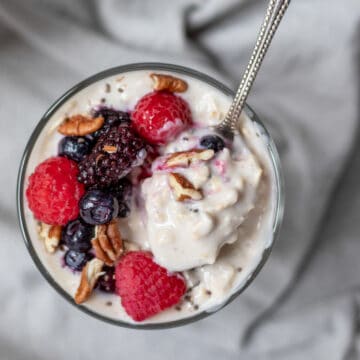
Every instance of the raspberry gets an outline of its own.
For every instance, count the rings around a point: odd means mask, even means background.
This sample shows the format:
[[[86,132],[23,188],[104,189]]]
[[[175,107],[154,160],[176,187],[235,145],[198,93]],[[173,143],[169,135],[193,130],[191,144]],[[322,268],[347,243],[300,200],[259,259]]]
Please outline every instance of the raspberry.
[[[191,124],[191,113],[187,102],[180,97],[165,91],[159,91],[150,93],[141,98],[137,104],[131,116],[135,128],[140,135],[149,142],[153,144],[165,144],[174,138]]]
[[[70,221],[76,219],[79,214],[79,210],[78,203],[85,191],[84,185],[78,182],[77,178],[78,172],[77,164],[72,160],[62,157],[53,157],[46,160],[37,166],[34,173],[29,177],[29,181],[26,193],[27,200],[30,208],[34,214],[35,218],[45,223],[52,225],[64,225]]]
[[[169,275],[168,271],[154,262],[150,252],[134,251],[126,254],[120,261],[116,267],[115,273],[116,285],[116,292],[121,298],[122,305],[129,316],[136,321],[142,321],[178,303],[186,290],[185,280],[179,274]]]
[[[140,166],[143,162],[146,156],[145,143],[128,125],[120,124],[112,127],[100,136],[91,153],[84,158],[79,164],[79,181],[83,183],[88,187],[103,188],[109,187],[115,185],[132,170],[133,167]]]

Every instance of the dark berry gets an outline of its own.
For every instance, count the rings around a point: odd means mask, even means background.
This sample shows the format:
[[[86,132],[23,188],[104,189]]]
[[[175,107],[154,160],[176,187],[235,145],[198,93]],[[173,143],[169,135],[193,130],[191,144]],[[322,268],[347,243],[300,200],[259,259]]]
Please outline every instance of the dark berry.
[[[94,227],[90,225],[84,223],[78,219],[68,223],[64,228],[62,232],[62,240],[69,249],[74,250],[80,252],[85,252],[91,249],[92,245],[91,244],[91,240],[94,236]]]
[[[104,292],[110,293],[114,293],[115,291],[115,271],[114,267],[104,266],[102,270],[102,271],[106,273],[100,277],[99,278],[97,283],[98,289]]]
[[[205,148],[215,150],[213,151],[217,152],[223,149],[225,146],[223,139],[217,135],[206,135],[200,139],[200,145]]]
[[[121,217],[126,217],[129,213],[130,211],[129,204],[132,191],[132,185],[130,181],[128,179],[124,178],[125,179],[121,179],[119,183],[106,189],[106,190],[114,196],[118,201],[119,207],[118,216]]]
[[[130,126],[121,124],[110,128],[107,132],[101,135],[95,145],[90,154],[85,157],[79,164],[79,181],[83,183],[88,187],[105,188],[118,184],[120,180],[126,176],[134,167],[142,165],[146,157],[147,153],[144,142],[134,131]]]
[[[112,186],[107,189],[112,195],[116,197],[119,203],[125,201],[126,201],[130,198],[132,191],[132,186],[131,181],[126,178],[122,178],[117,184]]]
[[[84,195],[80,201],[80,215],[83,220],[87,223],[93,225],[109,223],[112,219],[118,215],[119,206],[117,200],[114,196],[107,192],[99,190],[90,190]]]
[[[127,216],[130,212],[130,210],[127,204],[123,202],[118,204],[120,205],[119,206],[118,217],[123,218]]]
[[[99,106],[93,110],[93,115],[94,117],[98,117],[100,116],[104,118],[104,124],[101,129],[92,134],[96,138],[108,131],[112,126],[123,124],[129,124],[131,120],[130,121],[130,117],[129,113],[121,111],[116,110],[112,108],[104,106]]]
[[[91,254],[82,252],[78,252],[73,250],[68,250],[65,255],[64,260],[66,265],[71,269],[75,271],[81,271],[82,269],[86,264],[93,257]]]
[[[92,142],[88,139],[84,137],[64,137],[59,144],[59,155],[65,156],[73,160],[78,162],[82,160],[90,151],[92,146]]]

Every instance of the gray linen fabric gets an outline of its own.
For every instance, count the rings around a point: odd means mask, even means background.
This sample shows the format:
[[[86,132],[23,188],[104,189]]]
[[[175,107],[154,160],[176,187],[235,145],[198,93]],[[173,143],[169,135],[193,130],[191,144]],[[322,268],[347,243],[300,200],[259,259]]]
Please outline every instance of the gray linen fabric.
[[[286,209],[283,230],[270,259],[252,286],[239,298],[217,314],[189,326],[165,331],[139,331],[117,328],[88,317],[67,303],[52,290],[35,268],[23,244],[17,223],[15,205],[16,172],[24,146],[40,117],[51,103],[73,84],[103,69],[132,62],[161,61],[190,66],[214,76],[235,88],[251,51],[265,7],[265,1],[206,0],[132,0],[73,1],[67,0],[0,0],[0,163],[1,167],[0,190],[1,239],[0,262],[0,360],[45,359],[228,359],[329,359],[360,359],[359,315],[360,233],[360,154],[358,125],[359,115],[359,91],[360,0],[294,0],[272,46],[249,100],[270,129],[280,149],[286,183]]]

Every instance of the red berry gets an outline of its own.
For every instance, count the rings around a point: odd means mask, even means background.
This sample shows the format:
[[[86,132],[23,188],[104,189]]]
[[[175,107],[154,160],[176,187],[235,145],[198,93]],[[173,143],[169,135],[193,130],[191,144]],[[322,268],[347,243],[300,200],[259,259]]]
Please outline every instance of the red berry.
[[[142,321],[178,303],[186,290],[185,280],[178,274],[170,275],[167,270],[154,262],[150,253],[141,251],[134,251],[126,254],[117,265],[115,273],[116,285],[116,292],[121,298],[122,305],[129,316],[136,321]]]
[[[78,203],[85,191],[85,186],[77,181],[78,170],[77,164],[72,160],[62,157],[53,157],[46,160],[37,166],[34,173],[29,177],[29,181],[26,193],[27,200],[30,208],[34,214],[35,218],[45,223],[52,225],[64,225],[70,221],[76,219],[79,214],[79,208]]]
[[[139,134],[150,143],[155,144],[165,144],[171,140],[188,127],[191,123],[191,113],[187,102],[180,97],[172,93],[164,91],[150,93],[141,98],[135,107],[135,109],[131,115],[133,124]]]

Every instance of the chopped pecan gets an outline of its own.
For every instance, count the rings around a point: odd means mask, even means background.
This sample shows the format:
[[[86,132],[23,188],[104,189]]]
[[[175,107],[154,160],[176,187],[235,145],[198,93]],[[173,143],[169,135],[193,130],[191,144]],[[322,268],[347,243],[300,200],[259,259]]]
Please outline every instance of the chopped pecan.
[[[188,89],[188,84],[183,80],[179,78],[169,75],[152,73],[150,76],[154,82],[154,89],[157,90],[166,90],[172,92],[184,92]]]
[[[122,255],[123,251],[123,243],[119,229],[118,224],[116,220],[112,220],[109,224],[99,225],[96,228],[96,237],[92,240],[92,244],[95,251],[95,255],[98,259],[102,260],[105,264],[110,266],[114,264],[118,258]]]
[[[176,173],[170,173],[169,176],[169,183],[172,190],[175,196],[176,200],[181,201],[190,200],[201,200],[203,197],[202,193],[194,187],[192,183],[186,179],[183,175]]]
[[[212,159],[215,153],[214,150],[208,149],[203,150],[201,149],[195,149],[188,151],[176,152],[170,155],[166,162],[165,162],[168,167],[186,167],[190,165],[192,161],[199,160],[206,161]]]
[[[40,233],[41,238],[43,238],[46,251],[50,253],[54,253],[57,249],[59,245],[61,238],[61,230],[62,230],[61,226],[55,225],[49,225],[41,222],[40,226],[40,230],[39,235]]]
[[[74,115],[69,118],[65,119],[63,123],[58,127],[58,132],[64,135],[69,136],[83,136],[92,133],[96,131],[102,127],[104,123],[104,118],[102,117],[92,118],[81,115]]]
[[[116,146],[108,145],[104,145],[103,147],[103,151],[104,151],[110,154],[115,153],[117,151],[117,147]]]
[[[84,267],[82,271],[81,276],[80,283],[75,295],[74,299],[77,304],[80,304],[88,300],[90,296],[98,278],[105,273],[101,271],[104,264],[101,260],[94,258],[87,263]]]

